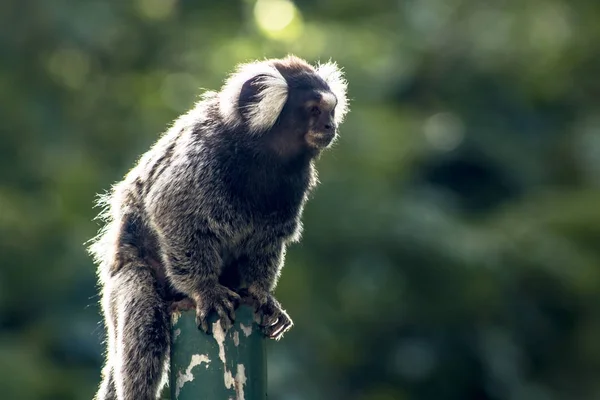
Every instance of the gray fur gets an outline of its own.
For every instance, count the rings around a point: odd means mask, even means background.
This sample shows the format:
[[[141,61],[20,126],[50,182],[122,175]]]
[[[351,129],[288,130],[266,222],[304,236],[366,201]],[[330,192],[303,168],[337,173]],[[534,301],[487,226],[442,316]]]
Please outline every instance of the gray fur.
[[[276,121],[271,122],[273,113],[261,101],[273,101],[272,90],[261,76],[248,76],[247,84],[238,84],[240,93],[226,96],[212,92],[206,93],[190,112],[180,117],[101,202],[105,209],[101,216],[106,224],[89,249],[97,263],[108,343],[102,384],[95,399],[143,400],[156,398],[165,382],[169,350],[169,309],[180,300],[194,300],[199,328],[208,332],[207,316],[211,313],[218,314],[225,329],[231,325],[240,296],[249,298],[253,303],[266,335],[277,340],[292,326],[292,321],[272,295],[282,268],[287,245],[300,239],[302,210],[310,192],[317,182],[313,161],[337,136],[336,122],[341,120],[346,111],[345,83],[340,71],[328,64],[328,76],[335,76],[335,90],[307,63],[295,57],[259,62],[280,73],[287,83],[286,100]],[[303,102],[315,93],[322,97],[331,110],[332,94],[343,107],[341,116],[303,110]],[[220,103],[225,97],[238,102],[226,108]],[[237,69],[265,71],[261,67]],[[223,90],[231,91],[231,86],[226,84]],[[236,82],[234,75],[226,82]]]

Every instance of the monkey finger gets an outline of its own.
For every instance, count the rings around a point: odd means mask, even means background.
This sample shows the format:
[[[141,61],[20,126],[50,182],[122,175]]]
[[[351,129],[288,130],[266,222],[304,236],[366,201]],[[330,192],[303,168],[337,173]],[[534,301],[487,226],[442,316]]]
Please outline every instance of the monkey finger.
[[[208,322],[206,316],[199,314],[197,314],[196,319],[196,324],[199,330],[201,330],[206,333],[210,335],[210,330]]]
[[[279,317],[278,313],[273,313],[275,314],[262,314],[261,316],[260,323],[259,325],[263,327],[268,328],[273,326],[277,324],[280,318]]]
[[[233,291],[229,290],[228,293],[227,299],[230,303],[232,308],[234,310],[238,308],[242,300],[241,296]]]
[[[211,314],[211,309],[209,308],[196,306],[196,323],[199,329],[208,334],[211,334],[211,325],[209,322],[209,318]]]
[[[285,326],[283,322],[278,323],[278,324],[266,327],[263,328],[263,332],[268,338],[278,340],[281,336],[281,334]]]
[[[234,300],[232,301],[227,299],[223,299],[215,308],[222,308],[223,310],[222,312],[226,313],[229,319],[234,320],[235,320],[235,312],[236,306]]]
[[[229,314],[229,309],[220,305],[216,305],[215,309],[219,317],[221,325],[224,331],[227,331],[232,327],[233,321]]]
[[[282,338],[283,334],[289,330],[292,326],[293,324],[291,320],[287,318],[281,318],[276,325],[269,327],[271,332],[268,336],[272,339],[278,340]]]
[[[269,336],[269,338],[276,340],[279,340],[283,335],[283,333],[285,326],[281,325],[279,326],[278,326],[276,330],[273,330]]]
[[[236,294],[235,295],[232,300],[231,298],[230,301],[232,302],[233,308],[234,310],[238,308],[242,301],[242,297]]]
[[[264,334],[266,336],[270,336],[275,326],[278,324],[279,320],[278,318],[272,319],[274,318],[269,318],[268,322],[264,323],[263,322],[265,321],[261,321],[258,323],[259,327]]]
[[[233,315],[239,304],[238,300],[234,298],[228,297],[229,298],[224,298],[221,302],[223,308],[226,309],[229,314]]]
[[[231,321],[235,321],[236,317],[235,312],[235,308],[231,307],[233,308],[227,308],[228,316]]]
[[[233,322],[228,318],[227,317],[225,318],[220,318],[220,323],[222,328],[224,332],[228,332],[232,327],[233,326]]]

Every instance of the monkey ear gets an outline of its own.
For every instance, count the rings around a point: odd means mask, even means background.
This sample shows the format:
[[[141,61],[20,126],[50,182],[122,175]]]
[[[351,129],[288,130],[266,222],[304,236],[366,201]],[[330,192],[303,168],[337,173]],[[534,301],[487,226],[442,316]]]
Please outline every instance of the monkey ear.
[[[347,82],[344,77],[341,68],[339,68],[335,62],[330,61],[324,64],[319,64],[316,69],[317,74],[328,84],[332,92],[337,97],[337,105],[335,111],[335,120],[338,125],[342,122],[349,109],[347,94]]]
[[[275,123],[288,98],[288,88],[287,81],[275,67],[263,62],[241,65],[226,81],[219,95],[219,107],[221,115],[225,123],[234,126],[246,123],[250,132],[255,133],[263,132],[271,128]]]

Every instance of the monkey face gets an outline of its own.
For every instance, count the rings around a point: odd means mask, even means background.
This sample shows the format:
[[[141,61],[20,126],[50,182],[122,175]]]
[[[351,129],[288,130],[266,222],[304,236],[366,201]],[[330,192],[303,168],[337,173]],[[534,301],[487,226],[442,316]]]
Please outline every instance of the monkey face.
[[[337,128],[336,113],[337,99],[335,95],[330,92],[323,82],[319,87],[309,86],[291,88],[286,103],[281,112],[276,123],[271,130],[265,134],[264,139],[268,144],[268,146],[282,156],[291,156],[305,152],[311,155],[316,155],[333,143],[337,136]]]
[[[219,109],[223,123],[232,130],[247,132],[246,139],[255,149],[265,148],[283,157],[292,157],[303,154],[314,156],[332,144],[337,135],[337,129],[348,110],[346,94],[346,83],[341,71],[335,64],[330,62],[314,67],[293,55],[287,58],[247,64],[241,66],[226,82],[219,94]]]
[[[324,91],[314,93],[315,98],[308,101],[304,104],[305,114],[308,121],[308,130],[304,137],[307,144],[311,147],[318,149],[326,148],[332,143],[336,135],[335,108],[338,101],[332,93]]]

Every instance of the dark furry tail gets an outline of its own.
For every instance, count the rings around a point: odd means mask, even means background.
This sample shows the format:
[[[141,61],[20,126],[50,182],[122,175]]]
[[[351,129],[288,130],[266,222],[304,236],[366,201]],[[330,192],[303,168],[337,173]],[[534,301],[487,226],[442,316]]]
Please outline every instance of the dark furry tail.
[[[168,364],[169,344],[169,320],[167,306],[157,290],[157,283],[150,267],[142,265],[132,265],[119,271],[114,277],[110,278],[105,287],[104,311],[106,318],[109,344],[106,364],[103,371],[103,381],[97,396],[97,400],[117,399],[122,400],[155,400],[166,382],[166,368]]]
[[[102,382],[95,400],[155,400],[166,382],[170,340],[169,335],[170,326],[168,309],[161,284],[157,279],[155,270],[142,256],[137,240],[136,218],[131,215],[124,215],[118,220],[111,220],[92,246],[92,251],[100,265],[99,272],[102,289],[102,308],[106,326],[108,343]]]

